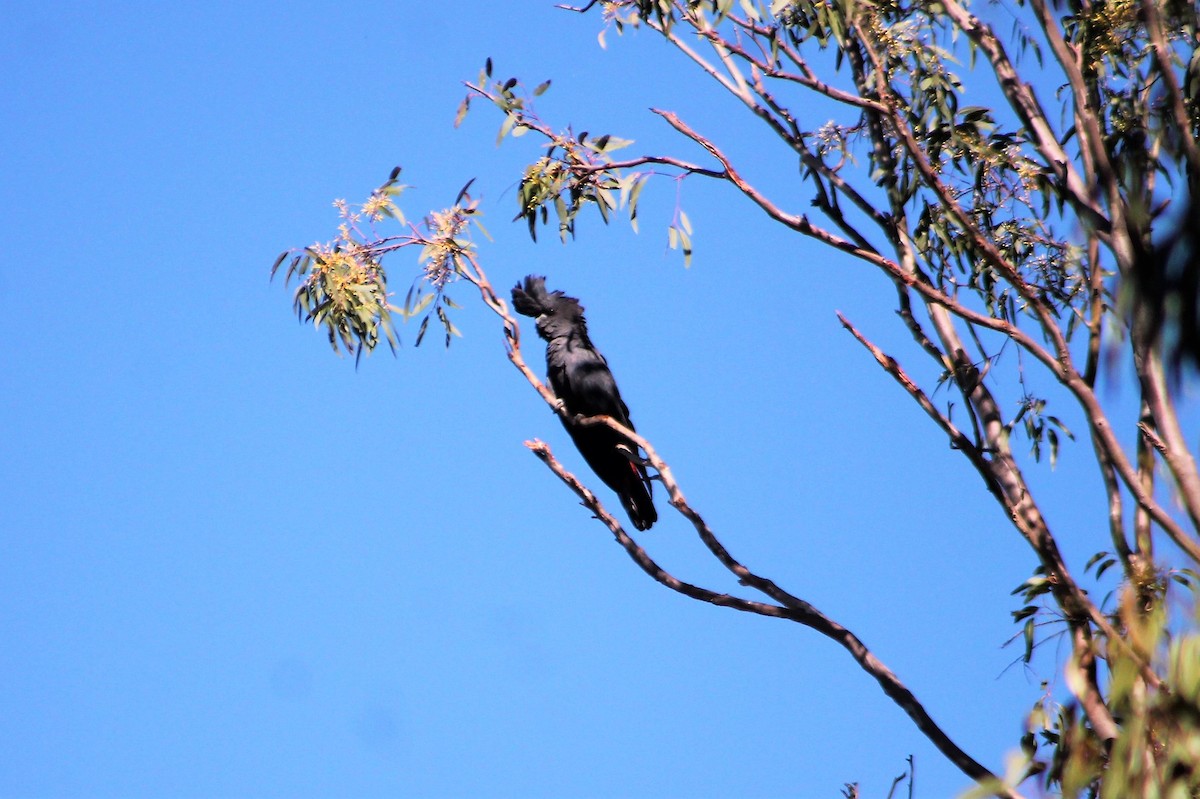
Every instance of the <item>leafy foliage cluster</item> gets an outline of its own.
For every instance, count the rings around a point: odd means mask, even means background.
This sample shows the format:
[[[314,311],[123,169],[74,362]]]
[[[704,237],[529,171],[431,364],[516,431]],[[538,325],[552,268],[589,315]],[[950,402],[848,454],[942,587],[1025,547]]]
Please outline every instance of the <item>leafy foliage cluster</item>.
[[[419,347],[433,318],[443,326],[447,348],[453,336],[461,335],[446,310],[459,307],[446,290],[463,275],[475,246],[469,234],[472,225],[484,233],[477,202],[468,195],[469,182],[449,209],[429,213],[419,225],[408,223],[395,201],[406,187],[399,183],[400,167],[354,211],[343,199],[334,202],[342,221],[333,241],[308,247],[299,252],[285,251],[277,257],[271,271],[272,278],[286,260],[285,285],[294,277],[299,281],[292,302],[299,319],[324,329],[331,346],[337,354],[343,349],[358,360],[385,340],[394,354],[400,341],[391,317],[393,313],[406,320],[423,315],[414,341]],[[399,307],[392,303],[382,259],[391,252],[417,246],[422,269]],[[381,236],[375,225],[388,218],[409,230],[405,234]]]
[[[656,173],[653,169],[630,169],[628,163],[613,159],[612,153],[632,145],[633,141],[606,134],[591,137],[587,131],[576,134],[570,127],[561,132],[553,131],[537,114],[532,101],[550,88],[551,80],[541,83],[526,95],[518,78],[497,79],[493,75],[493,64],[490,57],[474,83],[468,83],[469,94],[462,101],[455,121],[456,127],[465,119],[474,98],[490,100],[504,115],[498,134],[498,142],[507,137],[520,137],[531,131],[548,141],[545,154],[527,167],[519,185],[518,194],[519,210],[516,219],[525,220],[531,237],[536,241],[538,225],[550,225],[550,209],[553,208],[560,238],[564,242],[575,236],[577,218],[587,207],[594,207],[607,224],[615,211],[626,210],[632,229],[638,231],[638,203],[642,190]],[[677,208],[675,218],[668,228],[670,249],[682,249],[687,265],[691,258],[691,224],[685,212]],[[635,166],[658,163],[673,164],[673,159],[639,159],[630,162]]]

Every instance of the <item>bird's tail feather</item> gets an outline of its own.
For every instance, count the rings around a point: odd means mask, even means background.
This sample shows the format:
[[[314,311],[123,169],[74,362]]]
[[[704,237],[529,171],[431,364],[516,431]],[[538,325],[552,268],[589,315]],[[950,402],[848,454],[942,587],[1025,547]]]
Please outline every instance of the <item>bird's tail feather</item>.
[[[630,478],[622,490],[618,492],[621,503],[635,528],[640,531],[648,530],[657,520],[658,516],[652,500],[652,489],[644,471],[631,461],[630,466]]]

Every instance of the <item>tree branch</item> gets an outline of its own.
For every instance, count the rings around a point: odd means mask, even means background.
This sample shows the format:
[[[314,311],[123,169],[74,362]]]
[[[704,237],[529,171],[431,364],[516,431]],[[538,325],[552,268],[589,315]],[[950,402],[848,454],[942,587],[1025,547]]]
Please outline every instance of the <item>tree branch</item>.
[[[1184,97],[1173,67],[1171,50],[1166,38],[1156,0],[1144,0],[1139,5],[1153,50],[1160,76],[1166,89],[1167,99],[1174,122],[1178,128],[1178,139],[1192,174],[1200,176],[1200,146],[1192,136],[1193,124],[1188,115]]]
[[[1132,649],[1074,580],[1015,462],[1007,452],[993,451],[991,459],[985,459],[981,451],[970,443],[932,404],[917,385],[906,375],[897,362],[869,341],[842,316],[837,314],[843,325],[873,356],[877,361],[919,404],[964,452],[983,478],[985,484],[1022,535],[1035,550],[1051,578],[1051,588],[1057,603],[1063,610],[1076,635],[1091,636],[1085,624],[1090,621],[1113,643],[1126,649],[1138,664],[1148,684],[1156,687],[1161,683],[1143,657]],[[1103,718],[1097,721],[1104,726]]]
[[[751,601],[715,592],[678,580],[655,563],[604,508],[596,497],[559,464],[545,444],[535,440],[525,444],[582,499],[584,503],[609,530],[639,567],[659,583],[692,598],[741,611],[790,620],[815,630],[841,645],[880,686],[884,693],[903,709],[921,731],[947,758],[972,779],[996,788],[996,795],[1011,799],[1021,799],[1019,794],[1001,784],[996,776],[960,749],[932,719],[913,693],[851,632],[827,617],[809,603],[783,590],[772,581],[755,574],[734,558],[719,541],[698,512],[687,503],[668,466],[647,440],[609,417],[571,418],[547,386],[534,375],[521,355],[519,326],[502,298],[497,295],[479,264],[470,253],[465,253],[464,277],[479,289],[483,302],[502,319],[507,355],[512,363],[555,412],[572,422],[585,425],[598,424],[609,426],[646,452],[647,459],[671,497],[671,504],[691,522],[708,548],[743,584],[756,589],[776,600],[779,605]]]
[[[1200,476],[1179,424],[1178,418],[1166,387],[1166,382],[1160,355],[1148,348],[1140,356],[1135,355],[1135,366],[1142,388],[1142,395],[1147,408],[1154,421],[1154,426],[1165,445],[1160,454],[1175,480],[1181,502],[1196,529],[1200,529]],[[1135,341],[1142,336],[1135,332]]]
[[[810,604],[779,589],[773,582],[755,575],[735,560],[717,543],[734,574],[742,574],[742,583],[784,598],[780,605],[756,602],[702,588],[678,579],[657,564],[623,529],[619,522],[603,508],[599,500],[554,458],[548,446],[540,440],[526,441],[526,446],[581,498],[584,504],[612,533],[627,553],[642,570],[662,585],[686,596],[722,607],[795,622],[821,633],[846,649],[863,670],[876,680],[885,694],[904,710],[924,735],[956,766],[975,781],[995,788],[996,795],[1010,799],[1022,799],[1019,793],[1002,785],[995,775],[960,749],[933,720],[915,696],[886,665],[881,662],[857,636],[820,612]],[[579,421],[586,424],[604,424],[624,434],[631,432],[609,417],[593,417]],[[676,485],[672,495],[672,504],[689,518],[699,518],[682,499]],[[630,435],[640,447],[648,444],[640,436]],[[666,466],[655,454],[650,460]]]
[[[1092,197],[1087,185],[1077,172],[1071,159],[1059,143],[1059,138],[1051,125],[1032,87],[1021,79],[1001,43],[990,28],[969,12],[956,0],[947,0],[942,5],[957,27],[984,52],[992,66],[998,82],[1010,105],[1032,135],[1039,151],[1046,160],[1047,165],[1062,179],[1071,202],[1098,230],[1108,230],[1112,225]],[[1062,42],[1061,38],[1055,41],[1053,36],[1048,36],[1053,46]]]
[[[1136,472],[1113,433],[1101,406],[1093,391],[1075,368],[1067,342],[1052,313],[1010,264],[1002,257],[993,244],[978,228],[944,186],[910,130],[902,122],[899,114],[892,114],[890,118],[900,138],[927,184],[934,189],[950,214],[972,238],[979,250],[1017,290],[1033,310],[1039,320],[1041,328],[1054,347],[1058,357],[1051,360],[1041,347],[1030,348],[1031,340],[1026,336],[1012,335],[1024,348],[1048,366],[1057,379],[1076,396],[1105,451],[1133,495],[1177,544],[1195,560],[1200,561],[1200,547],[1140,486]],[[862,41],[878,72],[883,69],[882,61],[863,37]],[[881,90],[889,90],[880,72]],[[1010,471],[1016,475],[1016,466],[1013,462]],[[997,57],[1004,57],[1002,47]],[[947,8],[955,4],[949,0]],[[980,25],[972,16],[973,24]]]
[[[680,580],[657,564],[633,538],[627,534],[617,519],[605,509],[597,497],[560,464],[544,442],[535,439],[525,442],[525,446],[536,456],[582,500],[582,504],[592,512],[613,534],[617,541],[637,565],[658,583],[690,598],[719,606],[770,617],[791,619],[792,613],[784,607],[745,599],[709,590]]]

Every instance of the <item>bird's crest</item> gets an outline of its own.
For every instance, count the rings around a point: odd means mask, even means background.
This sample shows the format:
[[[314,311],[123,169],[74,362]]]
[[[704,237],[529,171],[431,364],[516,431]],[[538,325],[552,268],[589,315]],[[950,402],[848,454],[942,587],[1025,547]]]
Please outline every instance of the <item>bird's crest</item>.
[[[557,313],[561,314],[572,305],[580,316],[584,310],[576,298],[566,296],[562,291],[547,292],[545,285],[545,277],[537,275],[529,275],[524,279],[524,283],[518,283],[512,290],[513,307],[519,314],[535,317],[550,313]]]

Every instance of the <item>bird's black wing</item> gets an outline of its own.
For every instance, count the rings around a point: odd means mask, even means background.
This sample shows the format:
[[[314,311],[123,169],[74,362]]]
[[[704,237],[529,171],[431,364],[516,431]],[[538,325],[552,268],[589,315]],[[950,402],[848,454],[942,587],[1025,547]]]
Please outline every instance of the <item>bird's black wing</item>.
[[[598,425],[586,426],[564,423],[577,447],[595,473],[617,493],[637,530],[646,530],[658,519],[651,497],[652,488],[645,467],[638,459],[638,449],[633,443],[607,426]],[[614,378],[603,356],[590,346],[572,347],[565,355],[560,369],[550,368],[550,383],[570,414],[585,416],[607,415],[633,430],[627,407],[621,397]]]
[[[627,407],[621,398],[618,387],[606,361],[600,353],[591,347],[573,347],[568,350],[557,380],[552,377],[552,386],[573,413],[587,416],[608,415],[625,425],[632,428]]]

